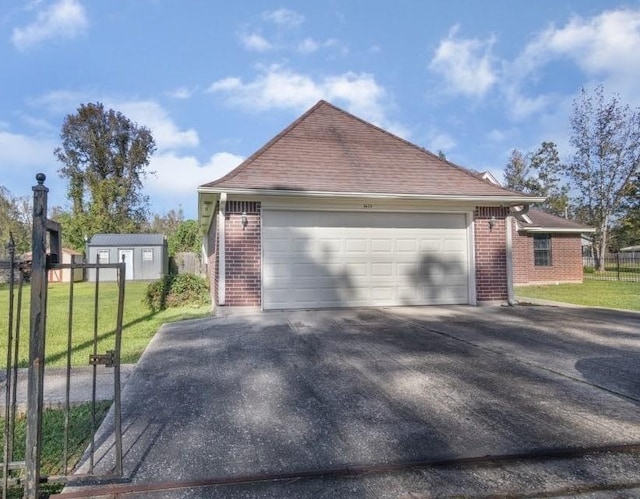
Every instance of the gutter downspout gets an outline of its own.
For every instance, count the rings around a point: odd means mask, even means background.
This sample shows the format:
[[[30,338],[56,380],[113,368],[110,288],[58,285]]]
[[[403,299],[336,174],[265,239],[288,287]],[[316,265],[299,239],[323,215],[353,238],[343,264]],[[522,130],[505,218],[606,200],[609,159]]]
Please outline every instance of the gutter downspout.
[[[220,193],[217,227],[219,237],[218,246],[218,305],[224,306],[226,302],[226,288],[225,243],[225,218],[226,212],[227,192]]]
[[[512,233],[512,223],[513,217],[509,215],[505,218],[506,224],[506,260],[507,282],[507,302],[509,306],[514,306],[518,304],[514,296],[513,273],[513,256]],[[528,210],[528,204],[527,206],[527,212]]]
[[[514,294],[513,271],[513,255],[512,232],[512,222],[513,218],[511,214],[515,214],[519,216],[526,215],[529,211],[531,204],[523,204],[521,210],[516,211],[513,206],[509,209],[509,215],[505,218],[506,224],[506,260],[507,282],[507,302],[509,306],[513,306],[517,305]]]

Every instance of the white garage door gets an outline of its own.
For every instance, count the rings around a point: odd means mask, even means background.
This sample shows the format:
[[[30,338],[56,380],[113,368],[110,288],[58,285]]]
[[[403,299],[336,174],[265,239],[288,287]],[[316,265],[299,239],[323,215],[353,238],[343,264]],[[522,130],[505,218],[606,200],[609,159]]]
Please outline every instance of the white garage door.
[[[464,214],[377,213],[302,211],[274,211],[263,212],[263,308],[271,309],[448,304],[469,303],[469,272],[466,218]]]

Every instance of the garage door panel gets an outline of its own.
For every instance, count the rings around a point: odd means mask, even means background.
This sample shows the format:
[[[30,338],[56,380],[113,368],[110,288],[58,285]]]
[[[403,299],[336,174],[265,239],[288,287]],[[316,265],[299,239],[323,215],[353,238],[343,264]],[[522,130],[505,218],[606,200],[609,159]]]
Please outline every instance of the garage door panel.
[[[372,263],[371,268],[371,275],[373,278],[380,277],[393,277],[395,273],[394,272],[394,266],[393,262],[375,262],[377,263]]]
[[[375,238],[371,240],[371,249],[372,253],[386,253],[391,254],[393,251],[393,241],[390,239],[377,239]]]
[[[263,264],[264,308],[317,308],[322,307],[415,305],[437,303],[468,303],[468,270],[466,217],[460,214],[406,214],[265,211],[263,219]]]
[[[414,238],[409,239],[405,239],[397,238],[396,241],[396,252],[403,253],[407,252],[411,254],[415,253],[418,246],[418,241]]]
[[[352,253],[356,253],[360,254],[369,252],[369,247],[368,240],[364,238],[356,239],[352,239],[350,238],[345,241],[345,250],[347,254]]]
[[[289,252],[291,247],[291,242],[289,238],[277,238],[274,237],[267,239],[263,242],[264,246],[264,251],[270,254],[279,253],[283,253],[285,254]]]

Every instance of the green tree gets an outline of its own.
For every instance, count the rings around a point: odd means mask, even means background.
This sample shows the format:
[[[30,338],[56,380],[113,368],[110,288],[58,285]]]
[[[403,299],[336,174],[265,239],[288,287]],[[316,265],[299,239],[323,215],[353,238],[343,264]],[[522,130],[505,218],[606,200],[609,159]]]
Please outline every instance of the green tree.
[[[563,167],[555,143],[544,141],[536,151],[526,154],[514,149],[504,170],[504,175],[506,187],[524,193],[548,198],[539,207],[545,211],[560,216],[564,216],[567,210],[568,202],[568,186],[564,183],[562,175]]]
[[[609,247],[612,251],[616,252],[625,247],[630,246],[635,246],[640,245],[640,211],[634,211],[636,212],[631,212],[624,217],[617,221],[615,225],[611,229],[611,234]]]
[[[567,173],[571,180],[575,198],[574,202],[582,215],[582,221],[595,227],[594,243],[599,271],[604,269],[604,257],[607,251],[611,226],[624,212],[634,191],[634,183],[640,173],[640,111],[622,103],[617,95],[605,98],[604,86],[600,85],[590,95],[584,88],[574,103],[571,125],[572,133],[569,141],[575,150],[572,161],[568,166]]]
[[[177,230],[179,226],[184,220],[184,213],[181,207],[178,210],[172,209],[164,215],[154,214],[152,218],[147,225],[146,231],[150,233],[160,233],[168,236]]]
[[[155,142],[149,130],[132,122],[121,113],[111,109],[106,110],[101,103],[81,104],[76,113],[65,117],[61,132],[62,145],[55,150],[56,158],[65,165],[58,171],[68,182],[67,196],[72,203],[71,216],[66,227],[68,240],[71,246],[77,249],[83,249],[85,235],[91,236],[96,233],[115,233],[134,232],[140,230],[147,217],[148,198],[142,192],[144,178],[150,173],[148,169],[150,156],[155,150]]]
[[[31,204],[28,197],[15,197],[4,186],[0,186],[0,254],[6,254],[7,252],[11,233],[13,236],[16,254],[28,252],[31,244]]]
[[[556,144],[552,142],[544,141],[541,145],[530,157],[530,163],[532,170],[538,175],[532,181],[534,187],[532,193],[546,197],[546,201],[541,204],[540,208],[550,213],[560,216],[565,216],[568,208],[568,193],[569,189],[563,179],[563,174],[564,166],[560,159]]]
[[[201,240],[198,228],[197,220],[185,220],[180,223],[175,231],[168,235],[167,239],[169,255],[172,256],[179,252],[193,252],[199,255],[201,248]]]
[[[528,193],[531,191],[531,187],[529,179],[531,174],[531,170],[528,158],[523,153],[516,149],[513,149],[510,156],[503,173],[505,181],[505,187],[519,192]]]

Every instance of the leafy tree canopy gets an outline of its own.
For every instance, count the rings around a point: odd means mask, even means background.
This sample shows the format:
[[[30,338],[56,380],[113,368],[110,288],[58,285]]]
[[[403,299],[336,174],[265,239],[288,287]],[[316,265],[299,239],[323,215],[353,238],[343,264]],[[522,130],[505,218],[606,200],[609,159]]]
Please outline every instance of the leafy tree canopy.
[[[12,233],[16,255],[29,251],[31,243],[31,204],[28,197],[14,197],[4,186],[0,186],[0,255],[4,255],[8,254],[8,244]]]
[[[198,229],[198,223],[194,220],[183,220],[178,226],[176,230],[168,235],[168,247],[169,255],[172,256],[179,252],[193,252],[199,255],[201,251],[201,238]]]
[[[77,249],[83,249],[85,235],[91,236],[96,233],[122,233],[139,231],[146,219],[148,211],[148,199],[142,192],[144,178],[151,173],[148,169],[150,157],[155,150],[155,142],[149,130],[132,122],[121,113],[111,109],[106,110],[101,103],[81,104],[76,113],[68,116],[64,120],[61,132],[62,145],[55,150],[56,158],[64,164],[59,170],[60,175],[67,180],[67,196],[72,203],[71,214],[64,227],[70,245]]]
[[[614,223],[626,214],[631,215],[634,204],[634,193],[637,193],[637,184],[640,173],[640,108],[632,109],[620,101],[620,97],[616,95],[606,98],[603,86],[599,85],[590,93],[583,89],[580,95],[574,102],[571,124],[572,132],[570,142],[574,149],[574,155],[567,169],[567,175],[571,180],[575,195],[575,201],[582,221],[595,227],[594,246],[597,254],[599,270],[604,270],[604,257],[608,248],[610,229]],[[633,217],[626,219],[633,222]]]
[[[568,186],[564,183],[562,175],[563,167],[558,153],[556,144],[552,142],[543,142],[535,152],[526,154],[514,149],[504,171],[506,187],[523,193],[548,198],[545,202],[537,206],[548,212],[560,216],[565,216],[568,205]]]

